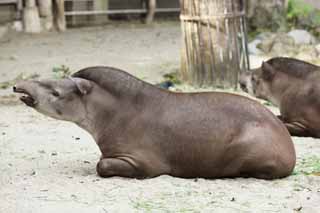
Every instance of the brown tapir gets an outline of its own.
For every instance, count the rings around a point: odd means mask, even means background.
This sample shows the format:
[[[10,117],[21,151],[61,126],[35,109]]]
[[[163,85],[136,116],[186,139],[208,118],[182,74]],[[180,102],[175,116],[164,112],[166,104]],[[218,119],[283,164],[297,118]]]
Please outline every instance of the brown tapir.
[[[296,158],[293,143],[287,130],[278,118],[262,105],[250,99],[232,94],[211,92],[203,93],[173,93],[142,81],[121,70],[109,67],[90,67],[75,73],[72,77],[60,80],[26,81],[18,83],[14,88],[14,92],[23,93],[21,100],[29,106],[44,114],[55,118],[74,122],[92,134],[102,153],[101,158],[96,167],[98,174],[103,177],[118,176],[138,178],[154,177],[164,174],[186,178],[202,177],[207,178],[240,177],[250,177],[270,179],[284,177],[290,175],[294,168]]]
[[[269,101],[280,108],[281,117],[280,115],[279,117],[285,124],[292,136],[299,136],[320,138],[320,67],[306,62],[291,58],[276,57],[264,62],[260,68],[242,74],[240,78],[240,85],[243,90],[255,96]]]

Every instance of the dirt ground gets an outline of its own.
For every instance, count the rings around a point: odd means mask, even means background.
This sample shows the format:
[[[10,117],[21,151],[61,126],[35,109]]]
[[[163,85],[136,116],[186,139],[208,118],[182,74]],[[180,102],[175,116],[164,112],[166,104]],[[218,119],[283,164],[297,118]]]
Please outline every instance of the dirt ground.
[[[99,157],[99,151],[90,135],[72,123],[58,121],[45,117],[16,101],[17,97],[11,96],[11,89],[0,90],[0,180],[0,212],[13,213],[88,212],[92,213],[119,212],[307,212],[313,213],[320,212],[320,140],[309,138],[293,138],[298,156],[296,169],[292,176],[283,179],[270,181],[247,178],[210,180],[200,179],[182,179],[165,176],[144,180],[125,179],[117,177],[105,179],[96,176],[95,167]],[[0,41],[0,81],[11,80],[21,73],[28,75],[37,73],[44,77],[52,77],[52,67],[66,65],[73,71],[90,65],[111,65],[127,70],[140,78],[153,83],[161,81],[163,73],[171,72],[179,68],[180,38],[180,27],[178,22],[156,23],[150,27],[134,23],[91,28],[73,29],[61,34],[51,33],[33,36],[29,35],[10,34],[6,39]],[[252,58],[252,64],[260,64],[261,58]],[[181,86],[182,90],[189,92],[190,88]],[[273,112],[278,113],[277,109],[269,107]]]

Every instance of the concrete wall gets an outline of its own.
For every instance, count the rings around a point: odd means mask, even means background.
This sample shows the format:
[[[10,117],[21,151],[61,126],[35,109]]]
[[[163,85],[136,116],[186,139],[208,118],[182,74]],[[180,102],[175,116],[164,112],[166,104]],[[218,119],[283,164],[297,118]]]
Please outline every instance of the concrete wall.
[[[139,8],[141,4],[141,0],[109,0],[109,5],[110,9],[122,9],[131,8],[129,9]],[[157,3],[158,7],[161,8],[175,8],[179,7],[179,0],[158,0]]]
[[[1,5],[0,8],[0,24],[7,23],[5,22],[11,21],[15,19],[15,9],[14,5]]]

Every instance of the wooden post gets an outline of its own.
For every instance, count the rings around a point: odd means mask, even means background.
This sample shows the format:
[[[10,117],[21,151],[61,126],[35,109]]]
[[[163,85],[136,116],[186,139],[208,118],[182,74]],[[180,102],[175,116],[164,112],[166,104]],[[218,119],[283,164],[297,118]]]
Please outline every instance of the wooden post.
[[[65,11],[64,0],[54,0],[56,5],[56,21],[57,29],[60,31],[64,31],[66,30],[66,26]]]
[[[107,11],[109,7],[109,0],[95,0],[94,2],[93,9],[99,11]],[[108,17],[105,15],[96,15],[95,18],[95,24],[103,24],[107,22],[108,21]]]
[[[214,86],[224,88],[237,87],[238,83],[238,75],[241,70],[245,70],[249,68],[246,33],[246,24],[243,0],[180,0],[181,12],[181,22],[183,39],[180,76],[184,80],[195,86]]]
[[[156,0],[147,0],[147,13],[145,21],[146,24],[151,24],[153,21],[155,13],[156,7]]]
[[[43,26],[45,30],[51,30],[53,27],[53,22],[52,5],[52,1],[50,0],[42,0],[38,1],[40,17],[43,19]]]
[[[25,32],[30,33],[40,33],[41,31],[40,19],[38,9],[36,5],[35,0],[26,0],[25,5],[25,7],[23,11],[23,18],[24,28]]]

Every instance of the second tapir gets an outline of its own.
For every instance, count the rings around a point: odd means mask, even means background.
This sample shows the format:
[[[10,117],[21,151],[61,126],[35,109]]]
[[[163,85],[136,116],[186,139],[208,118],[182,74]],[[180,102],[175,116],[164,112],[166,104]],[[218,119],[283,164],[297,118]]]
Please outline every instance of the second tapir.
[[[286,177],[293,171],[296,159],[294,147],[287,129],[273,114],[260,104],[247,98],[231,94],[210,92],[206,93],[173,93],[156,87],[140,80],[123,71],[108,67],[90,67],[75,73],[72,77],[60,80],[26,81],[18,83],[13,90],[24,95],[20,99],[29,106],[44,114],[58,119],[72,121],[91,133],[100,149],[102,154],[96,168],[99,175],[103,177],[118,176],[137,178],[155,177],[164,174],[186,178],[202,177],[207,178],[238,177],[250,177],[270,179]]]
[[[243,73],[240,78],[240,85],[244,91],[246,91],[259,98],[267,100],[279,107],[281,115],[279,117],[285,124],[292,136],[315,137],[320,139],[320,67],[303,61],[291,58],[280,57],[276,58],[273,58],[263,63],[261,67],[250,72]]]

